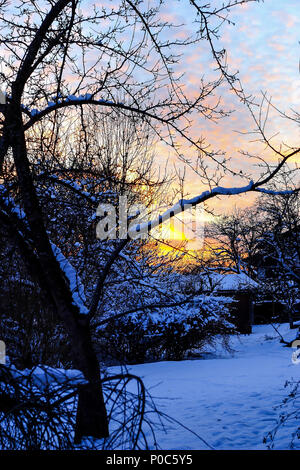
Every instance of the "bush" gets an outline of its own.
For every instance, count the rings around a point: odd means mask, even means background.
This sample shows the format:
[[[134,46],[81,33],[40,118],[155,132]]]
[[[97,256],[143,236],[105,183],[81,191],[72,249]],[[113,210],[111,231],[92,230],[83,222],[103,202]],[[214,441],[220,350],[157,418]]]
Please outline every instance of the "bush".
[[[42,297],[40,289],[33,284],[29,278],[23,277],[19,278],[16,276],[13,278],[5,279],[2,283],[2,290],[0,294],[0,314],[1,318],[0,327],[0,339],[6,343],[10,358],[13,364],[20,369],[31,368],[41,363],[53,367],[71,367],[70,348],[64,328],[53,307],[47,303],[46,299]]]
[[[166,430],[165,426],[169,423],[188,429],[186,426],[164,413],[158,410],[150,394],[145,387],[142,380],[138,377],[129,373],[123,368],[118,375],[105,375],[102,379],[102,385],[109,422],[110,436],[104,439],[96,439],[86,436],[79,445],[74,443],[74,437],[79,389],[85,386],[85,381],[80,371],[56,369],[43,366],[21,371],[12,366],[8,367],[0,365],[0,450],[110,450],[114,449],[125,450],[159,450],[156,432]],[[209,444],[193,431],[190,431],[195,435],[210,448]]]
[[[129,364],[158,360],[181,360],[194,351],[200,352],[208,344],[214,344],[217,338],[222,337],[224,346],[228,348],[229,335],[236,333],[235,327],[230,322],[229,311],[223,303],[215,298],[209,298],[209,300],[204,300],[197,306],[193,305],[188,309],[173,311],[164,310],[163,312],[148,313],[142,313],[110,320],[104,329],[99,329],[96,334],[97,342],[104,357],[113,359],[119,362]]]

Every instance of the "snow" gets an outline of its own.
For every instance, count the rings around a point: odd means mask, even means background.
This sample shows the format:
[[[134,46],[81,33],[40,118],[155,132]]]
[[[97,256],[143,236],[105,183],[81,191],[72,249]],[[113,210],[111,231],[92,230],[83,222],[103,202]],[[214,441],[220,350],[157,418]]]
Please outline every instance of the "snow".
[[[67,102],[81,101],[86,100],[91,100],[93,96],[92,94],[86,94],[84,95],[77,96],[73,95],[69,95],[65,100]],[[101,102],[104,100],[98,100]]]
[[[220,345],[215,349],[207,350],[202,359],[179,361],[160,362],[128,366],[128,372],[142,378],[158,409],[176,421],[165,421],[165,430],[158,426],[155,431],[158,444],[162,450],[192,450],[213,448],[219,450],[262,450],[268,447],[262,440],[277,424],[281,410],[277,408],[288,395],[289,389],[285,388],[286,381],[300,381],[300,364],[292,363],[292,353],[296,350],[284,346],[279,341],[278,335],[271,325],[253,326],[253,334],[232,337],[231,345],[234,349],[233,353],[226,352]],[[13,377],[20,378],[26,385],[28,378],[35,387],[42,390],[52,385],[64,384],[66,379],[71,387],[85,382],[81,373],[75,370],[54,369],[50,367],[36,367],[31,370],[20,371],[10,366]],[[294,419],[279,430],[275,443],[274,449],[288,449],[292,434],[299,425],[298,419]],[[296,330],[290,330],[287,324],[275,325],[286,341],[292,341],[296,334]],[[122,367],[111,367],[108,372],[112,375],[125,371]],[[149,445],[153,446],[152,436],[148,434]],[[179,423],[183,424],[185,428],[181,427]]]
[[[253,190],[275,195],[280,195],[293,194],[295,191],[277,191],[269,190],[264,188],[256,187],[253,181],[251,179],[246,186],[238,187],[224,187],[220,186],[216,187],[211,190],[204,191],[199,195],[190,199],[182,199],[176,203],[176,204],[154,219],[131,227],[128,232],[132,238],[136,232],[146,233],[167,221],[171,218],[192,207],[194,207],[203,202],[215,196],[227,195],[229,196],[242,194]]]
[[[182,199],[176,203],[173,207],[170,208],[153,220],[132,226],[128,231],[129,236],[133,236],[137,232],[146,233],[152,229],[160,225],[171,218],[190,208],[195,206],[207,200],[214,196],[221,195],[237,195],[242,193],[247,192],[252,190],[254,185],[252,179],[246,186],[240,187],[235,188],[235,187],[228,188],[219,186],[214,188],[210,191],[204,191],[199,195],[191,199]]]
[[[204,288],[211,290],[222,292],[227,291],[239,291],[251,289],[257,289],[260,285],[244,273],[221,274],[215,273],[210,274],[205,276],[204,283]]]
[[[21,207],[17,204],[15,202],[13,198],[8,194],[8,190],[7,189],[4,185],[0,184],[0,195],[5,206],[9,208],[10,211],[17,215],[20,220],[21,218],[23,222],[26,222],[26,217],[25,213]]]
[[[13,377],[17,379],[22,380],[24,384],[29,383],[33,385],[41,390],[46,389],[52,384],[54,385],[61,384],[65,384],[66,382],[70,385],[76,386],[80,384],[87,383],[82,373],[75,369],[58,369],[43,365],[44,366],[37,366],[32,369],[25,369],[21,371],[16,369],[14,365],[10,365],[10,371]]]
[[[281,190],[277,191],[264,188],[257,188],[256,191],[267,194],[274,195],[290,195],[295,194],[295,190]]]
[[[264,436],[275,427],[280,411],[273,407],[280,404],[290,391],[284,387],[286,381],[291,379],[300,380],[300,366],[292,363],[292,349],[283,346],[271,325],[253,326],[253,334],[233,338],[232,345],[236,352],[232,355],[220,349],[214,353],[209,351],[202,360],[188,360],[177,362],[162,362],[130,366],[128,371],[143,378],[145,384],[151,392],[159,409],[179,421],[202,437],[215,449],[267,449],[263,441]],[[171,450],[182,449],[186,450],[197,449],[207,449],[206,445],[193,434],[171,422],[167,427],[167,433],[159,431],[157,438],[162,449]],[[275,442],[275,449],[288,449],[291,434],[299,424],[295,421],[284,427]],[[276,326],[287,341],[295,338],[296,330],[290,330],[287,324]],[[112,372],[116,373],[118,368],[114,366]]]
[[[104,99],[97,99],[99,100],[94,99],[94,95],[89,93],[77,96],[75,95],[68,95],[64,100],[61,96],[61,99],[55,99],[55,101],[50,101],[47,103],[47,107],[39,111],[38,109],[32,109],[31,111],[25,106],[22,107],[30,112],[31,117],[37,117],[41,114],[43,114],[51,110],[67,103],[73,104],[81,104],[79,103],[85,104],[88,102],[95,104],[115,105],[115,102]],[[116,104],[122,105],[120,102]]]
[[[76,271],[69,261],[66,258],[58,246],[51,242],[51,245],[54,255],[59,263],[61,268],[69,281],[70,287],[72,293],[73,303],[79,308],[80,314],[89,314],[88,310],[85,305],[86,299],[84,292],[84,288],[82,283]]]

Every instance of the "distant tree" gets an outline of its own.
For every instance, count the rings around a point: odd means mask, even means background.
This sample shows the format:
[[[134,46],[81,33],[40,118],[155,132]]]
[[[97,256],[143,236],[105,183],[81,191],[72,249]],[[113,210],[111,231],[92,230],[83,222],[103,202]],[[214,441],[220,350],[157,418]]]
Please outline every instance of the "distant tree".
[[[244,272],[251,276],[256,276],[254,262],[258,252],[258,241],[262,235],[264,230],[264,224],[261,216],[258,212],[255,206],[244,210],[237,209],[231,214],[218,217],[208,226],[206,231],[207,243],[206,249],[210,254],[210,264],[216,269],[224,272],[229,271],[239,273]]]
[[[263,236],[260,240],[261,252],[263,249],[263,254],[264,258],[268,258],[275,271],[273,275],[283,274],[300,288],[300,196],[298,191],[292,194],[275,194],[268,197],[263,196],[258,199],[258,211],[261,212],[263,221],[265,226]]]
[[[300,261],[300,231],[299,222],[300,212],[299,193],[297,189],[297,176],[294,170],[288,175],[272,182],[273,194],[261,195],[252,206],[244,210],[236,210],[231,214],[217,218],[215,222],[211,223],[207,231],[207,248],[210,254],[210,264],[212,268],[220,271],[245,272],[254,278],[258,278],[262,295],[265,299],[269,296],[275,301],[286,305],[292,327],[293,319],[297,302],[299,297]],[[283,192],[285,188],[294,186],[295,192]],[[276,191],[276,188],[281,188],[281,191]],[[289,178],[289,185],[286,183]]]
[[[269,291],[275,300],[286,305],[291,327],[293,327],[296,311],[296,305],[299,301],[300,283],[300,200],[299,191],[292,194],[274,194],[269,197],[263,196],[259,197],[257,211],[261,214],[261,218],[264,223],[264,230],[258,241],[259,268],[263,270],[262,277],[267,292]]]

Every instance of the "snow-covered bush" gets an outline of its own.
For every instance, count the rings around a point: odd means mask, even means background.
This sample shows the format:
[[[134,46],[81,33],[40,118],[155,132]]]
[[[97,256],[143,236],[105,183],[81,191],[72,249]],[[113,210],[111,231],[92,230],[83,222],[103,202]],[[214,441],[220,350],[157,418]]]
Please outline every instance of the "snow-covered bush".
[[[87,384],[79,370],[66,370],[41,366],[21,371],[12,366],[0,366],[0,450],[7,450],[109,450],[113,449],[136,450],[158,449],[156,432],[163,429],[166,424],[172,422],[180,426],[179,422],[157,409],[149,393],[140,378],[129,373],[123,367],[117,375],[104,375],[101,382],[103,387],[105,403],[108,411],[109,420],[110,436],[104,439],[96,439],[85,437],[81,444],[75,444],[74,439],[74,430],[76,430],[78,394],[80,388]]]
[[[12,366],[0,366],[0,450],[40,450],[44,449],[55,450],[65,450],[73,447],[74,430],[74,419],[76,415],[76,391],[79,384],[85,382],[79,371],[67,371],[48,368],[44,366],[21,371]]]
[[[230,312],[225,304],[226,300],[211,296],[207,297],[202,296],[197,301],[184,307],[173,309],[164,309],[149,313],[144,312],[110,320],[105,328],[101,330],[102,344],[107,356],[124,363],[142,363],[146,361],[161,360],[183,360],[190,352],[200,352],[208,344],[213,345],[218,338],[222,340],[224,347],[229,348],[229,335],[234,334],[236,330],[230,322]]]

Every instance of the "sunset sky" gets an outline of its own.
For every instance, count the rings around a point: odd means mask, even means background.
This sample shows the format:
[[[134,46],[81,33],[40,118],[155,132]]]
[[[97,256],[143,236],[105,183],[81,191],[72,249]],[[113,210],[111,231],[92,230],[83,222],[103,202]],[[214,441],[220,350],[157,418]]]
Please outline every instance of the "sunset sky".
[[[267,92],[274,105],[284,112],[291,113],[291,108],[299,111],[300,97],[300,80],[299,67],[300,49],[299,45],[300,35],[300,0],[265,0],[265,2],[251,3],[233,8],[229,17],[236,25],[223,24],[220,41],[215,46],[227,49],[229,66],[238,71],[247,94],[252,94],[260,102],[262,92]],[[248,111],[226,87],[222,93],[224,106],[236,111],[228,118],[220,121],[216,124],[200,119],[193,124],[193,135],[205,135],[207,140],[216,149],[226,150],[233,160],[233,166],[238,169],[250,170],[254,178],[257,171],[247,163],[238,153],[239,148],[257,150],[256,144],[248,144],[253,137],[240,135],[236,131],[251,131],[254,126]],[[210,76],[214,64],[206,44],[198,45],[189,49],[189,53],[181,59],[179,67],[187,73],[187,86],[196,92],[199,81],[202,76]],[[276,112],[271,112],[268,121],[267,132],[269,136],[279,133],[273,141],[278,144],[285,142],[295,146],[299,145],[299,128],[290,121],[283,120]],[[176,22],[187,24],[188,12],[187,3],[174,1],[165,14]],[[235,204],[245,206],[254,199],[248,196],[247,198],[221,198],[222,210],[229,209]],[[199,193],[201,186],[195,175],[189,175],[188,188],[191,195]],[[222,183],[234,183],[229,177]],[[214,207],[220,207],[220,202],[214,202]],[[185,31],[192,26],[186,24]]]
[[[300,35],[300,0],[266,0],[262,2],[251,2],[232,8],[228,16],[231,23],[224,23],[220,30],[220,39],[215,41],[215,47],[219,50],[225,48],[227,52],[228,64],[232,72],[238,71],[246,94],[254,96],[255,102],[260,103],[262,97],[261,92],[266,92],[275,107],[289,114],[293,108],[299,111],[300,97],[300,78],[299,67],[300,49],[299,45]],[[258,177],[257,166],[241,155],[238,150],[250,151],[271,161],[275,157],[269,153],[264,154],[262,147],[252,142],[253,135],[240,134],[254,130],[254,123],[248,110],[229,89],[228,85],[224,85],[216,91],[221,94],[223,109],[235,111],[227,118],[215,123],[194,114],[191,134],[193,138],[205,137],[207,143],[215,150],[224,151],[231,159],[231,168],[238,172],[242,170],[254,180]],[[215,64],[207,41],[203,40],[199,43],[181,49],[182,56],[175,67],[176,72],[186,74],[182,82],[188,95],[197,97],[201,79],[216,79]],[[194,9],[188,0],[166,0],[161,9],[161,19],[182,25],[174,31],[180,39],[191,36],[196,31],[192,21],[195,17]],[[278,146],[283,142],[293,146],[299,145],[300,139],[299,128],[291,121],[285,120],[275,111],[271,110],[267,124],[267,135],[270,137],[276,134],[273,143]],[[247,195],[239,197],[223,197],[221,201],[213,200],[212,204],[220,213],[229,210],[236,204],[244,207],[253,201],[253,196]],[[200,194],[205,188],[195,173],[188,170],[186,190],[191,197]],[[164,165],[166,161],[179,167],[179,163],[171,149],[159,143],[156,150],[158,162]],[[114,8],[114,0],[86,0],[82,2],[82,10],[89,15],[94,3],[100,8],[104,5]],[[241,186],[248,183],[247,179],[234,179],[228,175],[220,183],[225,186]],[[192,160],[196,157],[195,152],[187,149],[186,156]],[[213,6],[222,6],[222,0],[213,0],[209,3]],[[78,79],[69,74],[68,79],[69,84]],[[147,2],[140,4],[141,12],[147,8]],[[173,33],[166,27],[163,32],[165,36]],[[97,58],[98,50],[91,58]],[[97,28],[93,33],[97,34]]]

